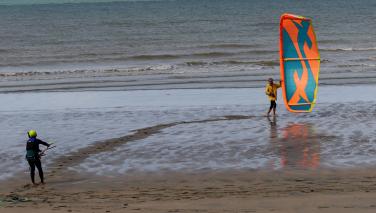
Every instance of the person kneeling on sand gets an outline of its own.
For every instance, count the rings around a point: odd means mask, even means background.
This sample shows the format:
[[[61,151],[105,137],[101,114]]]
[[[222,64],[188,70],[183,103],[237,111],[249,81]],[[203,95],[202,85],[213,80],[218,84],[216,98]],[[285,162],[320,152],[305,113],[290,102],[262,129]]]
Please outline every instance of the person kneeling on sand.
[[[30,130],[29,132],[28,130],[28,136],[29,138],[26,144],[26,160],[28,161],[30,168],[30,174],[32,183],[35,185],[35,167],[37,167],[39,174],[40,179],[42,184],[44,184],[44,179],[42,167],[41,162],[41,156],[42,152],[39,148],[40,143],[41,144],[47,147],[51,147],[49,146],[51,145],[41,140],[36,138],[38,133],[34,130]]]
[[[281,87],[281,80],[279,84],[276,84],[274,83],[272,78],[269,78],[266,87],[265,91],[267,96],[269,97],[270,103],[270,107],[267,113],[267,116],[269,116],[272,109],[273,110],[273,114],[275,117],[276,107],[277,93],[277,89]]]

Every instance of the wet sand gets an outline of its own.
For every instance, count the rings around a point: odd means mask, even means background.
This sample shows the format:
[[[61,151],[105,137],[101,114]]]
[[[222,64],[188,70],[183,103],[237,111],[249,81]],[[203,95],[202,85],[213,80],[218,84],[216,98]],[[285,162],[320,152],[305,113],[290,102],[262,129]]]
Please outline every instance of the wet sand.
[[[99,153],[111,151],[126,143],[143,139],[157,133],[166,128],[186,123],[209,122],[224,120],[234,120],[249,119],[251,116],[234,115],[219,118],[197,121],[163,124],[141,129],[127,136],[96,143],[71,153],[67,156],[57,158],[49,168],[46,174],[46,185],[31,186],[28,182],[28,174],[20,174],[14,178],[3,183],[0,192],[1,206],[0,211],[13,213],[29,211],[48,212],[274,212],[376,212],[376,173],[373,168],[353,169],[330,169],[309,167],[305,169],[291,168],[280,170],[207,170],[192,172],[183,171],[175,172],[168,171],[132,173],[114,176],[99,176],[67,169],[82,162],[89,156]],[[287,145],[286,152],[293,152],[295,148]],[[325,135],[314,140],[327,140]]]
[[[268,104],[262,89],[180,90],[116,92],[72,92],[1,94],[1,98],[6,105],[1,106],[3,145],[8,148],[0,151],[0,181],[8,178],[19,172],[27,172],[28,168],[24,160],[25,132],[31,128],[37,129],[42,140],[56,143],[57,147],[49,152],[44,165],[48,168],[51,162],[62,155],[66,156],[80,148],[85,147],[96,142],[131,134],[139,129],[156,125],[176,123],[177,125],[162,129],[159,133],[103,152],[96,152],[88,155],[84,162],[72,167],[78,171],[89,171],[93,173],[127,173],[131,170],[141,170],[180,169],[185,170],[206,169],[256,169],[270,166],[276,169],[297,165],[317,167],[322,166],[347,167],[367,165],[376,165],[374,138],[376,134],[370,126],[376,125],[376,120],[370,118],[375,116],[375,98],[370,91],[376,91],[374,86],[365,87],[361,86],[333,87],[320,88],[319,101],[313,113],[303,114],[293,114],[286,111],[281,100],[278,107],[278,119],[274,122],[263,117]],[[235,120],[222,119],[227,115],[239,115],[247,118]],[[336,99],[337,90],[347,95],[340,100]],[[215,119],[211,122],[188,122]],[[13,125],[13,131],[9,131],[9,124]],[[307,141],[300,144],[300,140]]]
[[[6,207],[1,209],[1,212],[23,212],[28,211],[49,212],[274,212],[374,212],[376,208],[376,173],[365,170],[352,171],[294,171],[272,172],[238,171],[224,171],[220,172],[210,171],[192,174],[182,173],[171,173],[143,174],[113,178],[97,177],[87,177],[83,175],[67,173],[49,176],[47,185],[34,187],[29,185],[21,186],[22,180],[6,185],[7,190],[2,189],[2,197],[9,202],[1,203]]]

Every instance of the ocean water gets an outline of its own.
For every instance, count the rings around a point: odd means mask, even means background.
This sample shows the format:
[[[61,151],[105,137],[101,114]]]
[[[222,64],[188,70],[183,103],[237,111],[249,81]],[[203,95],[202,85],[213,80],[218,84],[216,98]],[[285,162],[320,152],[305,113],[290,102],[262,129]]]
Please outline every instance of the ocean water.
[[[111,2],[118,1],[116,2],[129,1],[149,1],[147,0],[1,0],[0,3],[0,5],[32,5],[39,4],[58,4],[77,3],[87,3],[106,2]]]
[[[348,79],[369,74],[376,79],[376,51],[375,38],[376,2],[372,0],[297,1],[211,0],[187,0],[161,1],[135,1],[95,3],[23,5],[0,6],[0,80],[5,87],[30,84],[45,85],[69,84],[75,81],[86,81],[101,82],[108,80],[111,87],[114,77],[123,76],[146,75],[155,74],[180,75],[193,76],[205,73],[210,76],[220,73],[241,73],[253,77],[272,73],[279,74],[279,18],[281,14],[288,12],[311,17],[315,28],[322,60],[322,73],[331,79],[352,74]]]

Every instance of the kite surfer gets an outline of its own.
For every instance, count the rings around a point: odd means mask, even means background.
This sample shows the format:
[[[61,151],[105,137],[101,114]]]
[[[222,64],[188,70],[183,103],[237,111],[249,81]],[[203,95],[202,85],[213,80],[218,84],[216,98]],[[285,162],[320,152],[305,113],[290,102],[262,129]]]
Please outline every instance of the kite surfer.
[[[269,97],[270,103],[270,107],[267,113],[268,118],[269,116],[271,111],[273,110],[273,116],[275,116],[276,108],[277,93],[277,89],[281,87],[281,80],[279,84],[274,83],[272,78],[269,78],[266,87],[265,92],[268,97]]]
[[[44,178],[41,161],[41,157],[43,153],[39,148],[40,143],[48,148],[50,147],[50,144],[43,141],[39,139],[37,139],[37,133],[35,130],[31,130],[27,133],[29,138],[26,144],[26,160],[28,161],[30,168],[30,175],[32,183],[35,185],[35,167],[37,167],[39,174],[40,179],[42,184],[44,184]]]

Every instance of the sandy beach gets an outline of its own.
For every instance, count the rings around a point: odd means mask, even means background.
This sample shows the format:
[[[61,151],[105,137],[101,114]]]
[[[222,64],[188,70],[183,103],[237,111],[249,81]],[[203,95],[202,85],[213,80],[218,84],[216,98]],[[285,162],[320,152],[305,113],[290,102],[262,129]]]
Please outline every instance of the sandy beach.
[[[77,151],[69,157],[58,159],[50,169],[46,185],[31,186],[30,184],[25,184],[26,175],[21,175],[2,184],[1,191],[1,212],[8,212],[12,213],[29,211],[48,212],[374,212],[376,208],[375,198],[376,182],[376,173],[373,168],[338,170],[319,170],[243,171],[236,170],[220,171],[203,171],[194,173],[176,172],[141,173],[111,177],[86,175],[70,171],[66,168],[82,161],[87,155],[114,148],[111,144],[124,143],[145,137],[167,126],[161,126],[153,129],[144,129],[132,136],[112,140],[105,144],[99,144]]]

